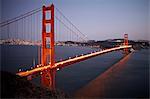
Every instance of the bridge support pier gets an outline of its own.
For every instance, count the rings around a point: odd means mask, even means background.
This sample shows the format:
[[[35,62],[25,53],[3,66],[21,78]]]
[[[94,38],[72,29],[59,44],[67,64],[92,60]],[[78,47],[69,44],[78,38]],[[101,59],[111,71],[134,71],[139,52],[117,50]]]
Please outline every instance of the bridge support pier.
[[[28,75],[30,76],[27,76],[27,80],[32,80],[32,75]]]
[[[51,90],[55,90],[55,79],[56,71],[54,70],[44,70],[46,71],[42,71],[41,80],[42,86],[45,88],[47,88]]]

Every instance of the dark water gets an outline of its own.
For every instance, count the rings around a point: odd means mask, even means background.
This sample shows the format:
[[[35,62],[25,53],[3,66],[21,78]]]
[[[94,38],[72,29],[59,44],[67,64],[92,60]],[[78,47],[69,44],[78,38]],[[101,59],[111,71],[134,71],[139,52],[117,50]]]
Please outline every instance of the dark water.
[[[112,77],[109,81],[110,82],[109,85],[104,88],[104,97],[109,97],[114,98],[118,97],[119,98],[144,98],[149,97],[149,65],[149,50],[147,50],[143,49],[145,50],[135,51],[129,58],[129,59],[126,63],[121,65],[119,71],[116,76]]]
[[[92,58],[70,66],[65,68],[62,70],[57,72],[56,77],[57,77],[56,81],[57,83],[57,87],[61,89],[61,90],[65,90],[66,92],[71,94],[77,90],[82,87],[89,82],[95,78],[106,70],[113,64],[115,63],[122,58],[123,54],[120,52],[111,52],[113,53],[106,54]]]
[[[61,90],[62,90],[67,93],[72,94],[79,89],[104,72],[110,67],[117,62],[123,57],[123,55],[121,51],[115,51],[117,52],[113,52],[102,55],[83,61],[69,66],[56,72],[56,87]],[[16,73],[17,72],[19,68],[26,69],[30,68],[33,64],[33,60],[35,60],[35,64],[38,64],[38,47],[36,46],[10,46],[2,45],[0,46],[1,50],[1,69],[7,71],[14,73]],[[127,80],[131,80],[131,76],[134,80],[132,80],[138,83],[138,84],[142,84],[141,90],[145,93],[147,92],[146,87],[148,87],[149,64],[148,55],[148,50],[142,50],[134,53],[131,58],[126,65],[131,68],[127,68],[130,69],[125,71],[128,71],[123,73],[125,74],[119,74],[122,75],[126,75],[130,78]],[[56,49],[56,53],[55,57],[58,62],[61,59],[65,59],[71,56],[79,55],[91,52],[97,50],[95,49],[84,47],[73,47],[57,46]],[[137,74],[134,79],[134,73],[129,73],[127,72],[131,70],[135,70],[133,71]],[[38,78],[34,80],[36,80],[38,83],[39,79],[40,78]],[[125,86],[124,90],[129,88],[127,88]],[[121,90],[121,86],[120,84],[120,88]],[[142,79],[143,81],[140,80]],[[131,84],[126,84],[129,85]]]
[[[25,70],[30,69],[33,65],[34,67],[34,60],[36,65],[37,63],[38,65],[38,55],[39,47],[37,46],[18,46],[12,45],[14,46],[10,45],[12,46],[5,45],[1,45],[0,47],[1,51],[2,62],[1,63],[1,69],[5,71],[8,71],[14,73],[18,72],[19,69]],[[55,57],[56,59],[54,60],[59,61],[62,59],[67,59],[69,57],[73,57],[77,55],[85,54],[96,50],[96,49],[89,48],[85,47],[75,47],[69,46],[71,47],[60,46],[56,46],[56,53]],[[35,78],[34,81],[38,85],[40,85],[40,80],[39,78]]]
[[[12,46],[4,45],[0,45],[2,61],[1,65],[1,69],[7,71],[14,73],[16,73],[20,68],[24,70],[29,69],[34,65],[34,61],[36,65],[37,63],[38,65],[38,48],[39,50],[38,46],[24,46],[10,45]],[[56,46],[56,50],[55,54],[56,52],[55,59],[56,61],[60,61],[62,59],[67,59],[68,57],[72,57],[76,55],[79,55],[88,53],[96,50],[96,49],[81,47],[75,47],[69,46],[71,47],[60,46]]]

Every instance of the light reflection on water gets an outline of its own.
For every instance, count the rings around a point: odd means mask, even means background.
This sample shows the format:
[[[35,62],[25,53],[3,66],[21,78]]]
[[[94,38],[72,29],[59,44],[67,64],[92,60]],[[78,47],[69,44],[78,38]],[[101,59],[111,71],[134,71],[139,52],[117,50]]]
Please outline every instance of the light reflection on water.
[[[67,93],[72,94],[81,88],[101,74],[109,68],[123,57],[123,56],[122,52],[118,51],[98,56],[72,65],[65,68],[56,72],[56,88],[62,90]],[[38,64],[37,53],[38,50],[36,46],[8,46],[0,46],[1,47],[2,55],[1,54],[2,60],[1,69],[9,71],[15,73],[18,69],[19,68],[30,68],[31,65],[32,67],[32,60],[35,59],[35,64]],[[139,51],[132,55],[131,59],[128,61],[126,65],[131,68],[126,68],[127,72],[124,72],[124,74],[122,74],[123,72],[120,73],[120,75],[126,75],[128,77],[126,82],[130,80],[132,81],[131,78],[138,82],[138,83],[144,85],[139,88],[142,90],[148,85],[147,81],[148,77],[147,75],[149,75],[147,71],[149,69],[148,58],[148,51],[146,50],[142,50],[144,51]],[[88,48],[82,47],[71,47],[57,46],[56,49],[56,60],[65,59],[71,56],[73,56],[88,53],[95,50],[95,49]],[[34,81],[38,86],[40,82],[40,79],[35,77]],[[134,79],[134,73],[129,70],[133,69],[136,74],[138,73],[141,75],[137,75]],[[140,80],[141,80],[142,76],[144,81],[142,84]],[[132,75],[133,76],[129,75],[128,74],[129,71]],[[126,86],[125,88],[124,86],[124,90],[127,90]],[[121,89],[122,87],[122,86],[118,84],[119,85]],[[111,92],[106,92],[109,93]]]
[[[130,56],[123,60],[118,64],[113,65],[113,66],[101,75],[100,75],[95,79],[85,86],[76,92],[75,96],[78,97],[94,97],[113,98],[138,98],[142,97],[144,98],[149,97],[149,69],[148,50],[140,50],[142,51],[137,51],[130,55]],[[139,59],[142,58],[141,60]]]
[[[106,70],[113,64],[115,63],[122,58],[123,54],[120,52],[113,52],[111,53],[110,53],[99,56],[83,61],[79,63],[74,64],[68,67],[63,69],[62,71],[58,71],[56,75],[57,75],[56,77],[57,87],[61,89],[62,90],[66,90],[64,91],[70,94],[72,94],[79,89],[95,78],[99,75],[103,73]],[[117,57],[114,57],[115,56]]]
[[[75,93],[75,97],[107,97],[107,95],[106,95],[110,89],[111,87],[112,85],[113,87],[112,82],[113,84],[115,79],[117,76],[117,80],[119,75],[117,74],[121,72],[122,72],[124,68],[126,68],[124,64],[126,64],[126,63],[129,59],[131,57],[131,53],[129,54],[123,58],[118,62],[112,66],[103,73],[97,77],[97,78],[93,80],[89,83],[84,86],[84,87],[80,89]],[[113,89],[112,92],[110,93],[113,93]],[[108,97],[111,98],[113,97]]]

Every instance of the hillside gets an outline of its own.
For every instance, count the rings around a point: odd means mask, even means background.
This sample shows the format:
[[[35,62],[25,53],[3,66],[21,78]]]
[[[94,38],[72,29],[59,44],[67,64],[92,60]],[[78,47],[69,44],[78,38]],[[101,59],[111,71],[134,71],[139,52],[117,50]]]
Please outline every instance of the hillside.
[[[24,78],[21,77],[7,72],[1,71],[1,98],[65,98],[66,96],[63,92],[57,91],[51,91],[47,89],[40,87],[38,87],[33,84]]]

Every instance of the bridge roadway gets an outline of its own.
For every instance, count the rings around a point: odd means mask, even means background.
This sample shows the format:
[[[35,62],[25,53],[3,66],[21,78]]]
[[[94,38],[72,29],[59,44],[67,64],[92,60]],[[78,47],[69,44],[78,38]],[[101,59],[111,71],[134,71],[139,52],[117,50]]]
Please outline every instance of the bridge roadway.
[[[36,73],[40,72],[47,69],[54,69],[59,68],[73,64],[77,62],[79,62],[95,56],[99,56],[98,55],[114,51],[123,49],[127,48],[131,48],[132,46],[131,45],[125,46],[127,45],[123,45],[121,46],[112,48],[99,51],[88,54],[73,58],[59,62],[55,63],[56,64],[52,67],[49,65],[45,66],[37,67],[31,70],[23,71],[17,73],[17,75],[24,77],[22,76],[28,76],[33,74]]]

